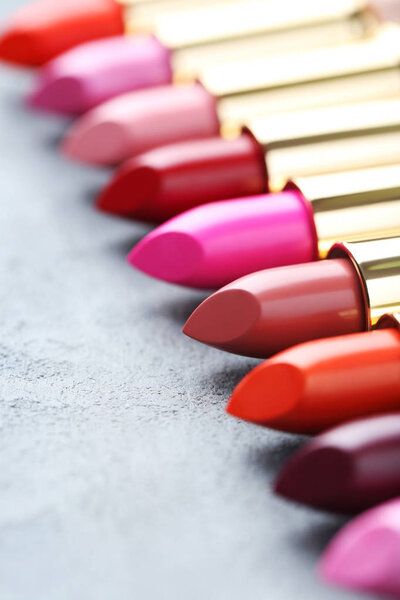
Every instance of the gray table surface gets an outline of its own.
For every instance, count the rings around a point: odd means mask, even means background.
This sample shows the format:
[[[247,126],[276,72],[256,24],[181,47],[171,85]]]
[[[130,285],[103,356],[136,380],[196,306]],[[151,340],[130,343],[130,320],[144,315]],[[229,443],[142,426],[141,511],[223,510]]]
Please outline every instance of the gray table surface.
[[[93,197],[110,176],[107,172],[69,163],[57,152],[57,144],[68,123],[63,119],[30,113],[21,101],[31,86],[32,74],[3,67],[0,72],[1,264],[0,543],[0,599],[5,600],[245,599],[260,600],[344,600],[359,596],[325,587],[317,579],[314,572],[318,555],[346,519],[289,504],[272,495],[271,484],[279,467],[303,440],[252,426],[225,415],[224,406],[232,388],[256,362],[198,345],[181,334],[181,324],[205,295],[151,280],[130,268],[124,261],[128,249],[150,229],[146,225],[107,217],[93,210]],[[2,0],[0,19],[22,2]]]

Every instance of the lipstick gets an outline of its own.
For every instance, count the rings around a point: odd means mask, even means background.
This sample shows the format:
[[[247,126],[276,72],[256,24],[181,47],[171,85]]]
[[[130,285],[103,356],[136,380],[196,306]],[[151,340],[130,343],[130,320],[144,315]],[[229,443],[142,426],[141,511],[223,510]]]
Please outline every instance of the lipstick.
[[[318,569],[321,576],[325,581],[338,586],[355,590],[397,598],[400,594],[400,574],[398,562],[400,543],[400,499],[395,499],[371,509],[351,521],[336,535],[328,546],[319,562]]]
[[[366,331],[385,313],[398,311],[400,303],[400,237],[334,244],[326,260],[260,271],[236,280],[210,296],[190,316],[183,329],[185,334],[201,342],[229,352],[256,357],[266,358],[294,345],[307,341]],[[190,269],[191,255],[187,253],[187,263]],[[199,250],[195,247],[192,253]]]
[[[176,284],[205,289],[217,289],[241,277],[259,270],[310,262],[325,257],[331,245],[338,239],[345,241],[390,237],[400,233],[400,159],[395,165],[293,179],[282,192],[210,203],[185,212],[156,228],[134,247],[127,258],[131,265],[151,276]],[[362,143],[385,157],[384,146],[376,145],[367,138],[360,138]],[[254,175],[248,182],[262,182],[262,171],[252,173],[246,163],[247,173]],[[138,203],[143,199],[144,211],[147,199],[138,195]],[[155,207],[150,204],[147,214]],[[175,207],[181,199],[177,195]],[[154,198],[160,187],[154,189]],[[148,177],[153,176],[148,169]],[[316,165],[319,158],[316,152]],[[238,178],[242,174],[237,170]],[[204,193],[200,186],[199,193]]]
[[[296,502],[336,512],[349,513],[361,511],[400,495],[400,477],[398,468],[400,457],[400,413],[366,418],[339,426],[318,436],[293,455],[279,475],[276,485],[276,491],[281,495]],[[400,380],[397,376],[398,405],[400,401]],[[397,373],[400,373],[400,359],[397,359]],[[378,405],[379,412],[383,409]]]
[[[174,86],[161,86],[120,95],[91,110],[76,121],[68,133],[63,145],[64,152],[73,159],[93,164],[114,165],[140,153],[165,144],[191,139],[199,139],[217,135],[221,127],[225,131],[231,122],[245,124],[253,116],[286,110],[360,99],[382,97],[386,90],[399,89],[398,65],[400,50],[400,28],[387,24],[365,39],[331,48],[322,48],[318,52],[310,51],[271,58],[256,58],[222,64],[208,65],[203,71],[200,83],[184,83]],[[116,140],[110,133],[110,129],[118,132]],[[174,127],[174,120],[179,121],[179,127]]]
[[[275,429],[296,433],[313,434],[341,424],[349,420],[400,409],[400,323],[399,316],[383,316],[374,330],[303,343],[281,352],[252,370],[236,387],[227,406],[227,412],[238,418]],[[368,453],[377,455],[379,446],[386,449],[381,427],[359,425],[352,436],[351,425],[346,429],[339,428],[314,440],[297,453],[278,478],[277,491],[300,502],[337,510],[345,510],[358,502],[379,501],[374,491],[379,492],[377,480],[372,478],[372,469],[379,464],[374,462],[367,468]],[[327,483],[323,475],[327,461],[333,466],[327,470],[331,479]],[[390,486],[390,481],[382,480],[380,490],[383,495]],[[376,444],[367,445],[368,437],[372,437],[375,428]],[[400,427],[397,439],[400,453]],[[349,462],[355,463],[349,473]],[[382,501],[392,496],[381,496]],[[333,449],[331,454],[327,448]]]
[[[222,21],[226,21],[224,29],[227,36],[242,28],[245,22],[250,24],[249,33],[259,33],[263,23],[269,21],[269,30],[277,32],[310,24],[330,24],[332,28],[321,35],[321,39],[330,35],[339,42],[351,35],[355,35],[374,21],[399,20],[397,0],[374,0],[368,3],[361,0],[335,0],[326,7],[314,0],[305,0],[300,4],[282,2],[270,9],[257,0],[248,1],[248,11],[244,10],[243,2],[233,3],[228,20],[224,4],[214,10],[215,19],[209,22],[204,5],[212,6],[213,2],[184,2],[180,0],[56,0],[39,0],[19,9],[11,17],[0,39],[0,57],[12,63],[29,66],[39,66],[65,51],[79,44],[101,38],[126,33],[160,30],[160,41],[173,48],[191,40],[195,30],[197,38],[206,37],[211,30],[220,28]],[[195,19],[191,20],[188,15],[190,8],[195,9]],[[346,28],[342,21],[347,14],[349,23]],[[257,28],[256,20],[261,27]]]
[[[161,222],[195,206],[215,201],[265,193],[271,189],[280,190],[289,177],[345,170],[396,162],[400,163],[400,102],[397,96],[382,100],[294,111],[249,119],[249,126],[232,139],[218,136],[163,146],[137,156],[122,164],[98,199],[98,206],[101,210],[154,222]],[[198,222],[213,221],[211,213],[198,212]],[[144,180],[141,175],[145,170],[149,176]]]
[[[361,37],[370,31],[375,20],[370,9],[358,0],[337,0],[331,4],[308,0],[294,6],[291,1],[289,11],[286,0],[271,11],[271,6],[263,0],[233,0],[202,6],[180,4],[172,12],[170,2],[157,3],[158,13],[140,15],[135,9],[129,32],[137,35],[128,35],[82,44],[49,62],[40,72],[34,91],[29,100],[31,105],[37,108],[71,114],[79,114],[117,95],[135,90],[179,81],[190,73],[193,78],[202,79],[204,69],[211,65],[229,63],[255,57],[340,43]],[[143,12],[148,13],[150,5],[146,4]]]

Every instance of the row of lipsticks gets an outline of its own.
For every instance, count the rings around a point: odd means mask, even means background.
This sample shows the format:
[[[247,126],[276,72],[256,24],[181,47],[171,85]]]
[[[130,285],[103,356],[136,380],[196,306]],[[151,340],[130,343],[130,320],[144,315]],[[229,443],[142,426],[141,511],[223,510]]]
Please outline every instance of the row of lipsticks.
[[[188,336],[226,351],[268,359],[243,378],[228,403],[228,412],[242,419],[287,432],[320,433],[292,457],[279,476],[275,489],[287,498],[324,509],[349,512],[371,509],[350,523],[331,543],[321,561],[321,571],[326,579],[353,588],[400,596],[400,498],[400,420],[400,379],[400,55],[400,0],[304,0],[300,3],[293,0],[136,0],[119,4],[113,0],[40,0],[21,9],[12,17],[0,40],[0,58],[15,64],[41,67],[28,104],[38,109],[79,116],[63,141],[63,150],[70,158],[91,164],[118,167],[107,188],[99,195],[98,207],[107,212],[162,223],[131,251],[129,261],[147,274],[169,282],[199,288],[222,288],[198,306],[183,329]]]

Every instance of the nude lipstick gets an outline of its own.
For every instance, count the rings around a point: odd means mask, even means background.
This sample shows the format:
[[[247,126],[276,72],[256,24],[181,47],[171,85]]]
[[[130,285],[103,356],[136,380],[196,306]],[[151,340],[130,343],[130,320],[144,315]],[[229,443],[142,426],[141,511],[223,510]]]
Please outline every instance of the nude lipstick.
[[[371,169],[366,169],[293,179],[282,192],[206,204],[183,213],[158,227],[144,238],[133,248],[128,257],[130,264],[149,275],[172,283],[206,289],[217,289],[245,275],[265,269],[310,262],[326,256],[327,251],[335,240],[347,241],[389,237],[400,233],[400,160],[397,164]],[[255,170],[252,182],[263,182],[261,169],[257,179]],[[376,145],[377,152],[382,153],[383,147]],[[237,170],[238,178],[242,174]]]
[[[122,164],[98,199],[98,207],[104,211],[154,222],[161,222],[193,207],[215,201],[265,193],[270,189],[281,190],[288,178],[293,177],[346,170],[388,163],[400,162],[400,100],[396,97],[366,102],[294,111],[249,119],[249,126],[235,138],[218,136],[166,145],[136,156]],[[213,219],[211,213],[199,212],[197,216],[200,222],[209,219],[212,227]],[[147,178],[141,177],[146,170]]]
[[[318,436],[291,457],[279,475],[276,484],[276,491],[281,495],[296,502],[335,512],[353,513],[361,511],[400,495],[400,476],[398,467],[400,458],[400,413],[370,417],[342,425]],[[398,377],[397,385],[398,395],[397,403],[400,403],[400,382]],[[397,362],[397,372],[400,372],[400,358]],[[378,403],[378,413],[383,410]]]
[[[326,581],[334,585],[354,590],[396,598],[400,596],[400,573],[398,561],[400,545],[400,499],[395,499],[371,509],[349,522],[334,538],[328,546],[319,562],[318,569],[320,576]]]
[[[400,237],[387,239],[336,244],[330,249],[327,260],[260,271],[238,279],[210,296],[195,310],[186,323],[183,330],[185,334],[201,342],[229,352],[250,356],[265,358],[297,344],[311,340],[367,331],[383,313],[396,311],[400,301]],[[188,254],[186,263],[190,266],[192,255]]]
[[[170,2],[157,2],[158,10],[148,15],[151,5],[142,6],[142,16],[135,7],[129,28],[129,34],[79,45],[51,61],[40,71],[35,88],[29,99],[30,105],[40,109],[71,114],[79,114],[119,94],[134,90],[186,80],[188,72],[195,78],[202,79],[204,69],[209,65],[231,63],[252,57],[272,55],[278,52],[301,50],[344,42],[362,37],[371,27],[373,18],[369,9],[360,5],[359,0],[338,0],[332,3],[323,3],[310,0],[294,5],[292,1],[288,12],[287,0],[273,8],[263,0],[234,0],[221,3],[191,4],[187,6],[182,2],[172,11]]]
[[[222,64],[210,64],[202,72],[201,83],[189,83],[173,86],[168,85],[123,94],[104,103],[79,118],[69,131],[63,145],[64,152],[71,158],[92,164],[114,165],[140,153],[168,143],[214,136],[234,122],[244,124],[253,116],[299,107],[303,108],[340,101],[364,99],[365,93],[381,98],[385,89],[398,89],[398,58],[400,54],[400,29],[392,24],[378,29],[374,34],[362,40],[333,47],[270,58],[256,58]]]

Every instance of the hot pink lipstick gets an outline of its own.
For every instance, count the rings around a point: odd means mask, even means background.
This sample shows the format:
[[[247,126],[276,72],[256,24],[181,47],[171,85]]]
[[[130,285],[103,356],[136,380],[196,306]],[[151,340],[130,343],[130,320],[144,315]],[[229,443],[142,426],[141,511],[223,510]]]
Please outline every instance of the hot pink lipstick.
[[[204,343],[229,352],[256,357],[267,357],[304,341],[366,331],[374,321],[385,312],[394,312],[400,304],[400,237],[390,239],[354,242],[334,245],[328,254],[329,260],[261,271],[246,276],[231,283],[209,297],[196,309],[187,322],[183,330],[186,335]],[[188,255],[188,266],[192,258]]]
[[[325,256],[334,239],[349,240],[392,236],[395,231],[400,232],[400,173],[399,164],[372,169],[365,169],[298,179],[291,182],[283,192],[212,203],[192,209],[161,225],[143,239],[130,253],[128,259],[133,266],[154,277],[182,285],[208,289],[216,289],[252,272],[264,269],[313,261]],[[261,167],[259,173],[254,169],[253,181],[260,185],[264,182]],[[160,196],[159,187],[155,187],[153,197]],[[241,177],[243,173],[232,165],[232,169]],[[150,203],[148,215],[154,206]],[[161,154],[162,149],[153,152]],[[137,194],[139,202],[143,199]],[[239,154],[238,160],[244,160]]]

